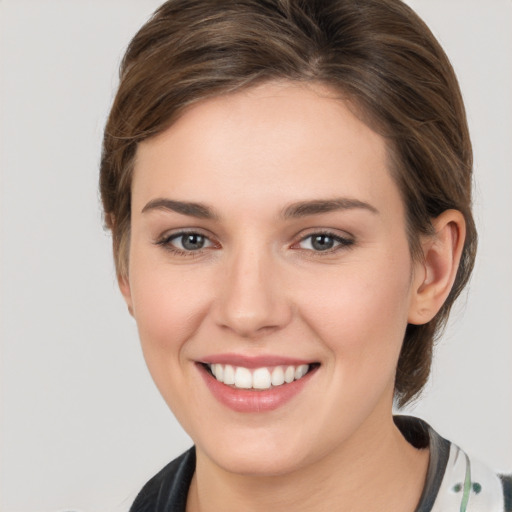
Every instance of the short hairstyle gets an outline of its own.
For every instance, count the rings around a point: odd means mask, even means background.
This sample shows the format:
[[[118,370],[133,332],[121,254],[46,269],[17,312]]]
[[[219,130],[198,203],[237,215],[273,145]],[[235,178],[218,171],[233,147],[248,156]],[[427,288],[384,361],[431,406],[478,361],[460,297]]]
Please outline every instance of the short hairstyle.
[[[464,106],[457,80],[449,60],[430,30],[412,9],[399,0],[169,0],[160,7],[130,42],[120,67],[120,84],[105,128],[100,176],[100,186],[106,225],[112,231],[114,255],[118,276],[127,276],[130,232],[131,186],[137,144],[164,131],[191,105],[201,100],[237,91],[275,80],[324,84],[347,100],[361,120],[386,139],[393,174],[405,206],[409,244],[413,258],[421,258],[420,235],[433,233],[432,220],[447,209],[460,210],[466,221],[466,238],[455,282],[449,296],[436,316],[424,325],[408,325],[398,363],[395,382],[395,401],[401,407],[418,395],[429,377],[434,343],[446,322],[453,303],[468,281],[474,264],[477,235],[471,210],[472,152]]]

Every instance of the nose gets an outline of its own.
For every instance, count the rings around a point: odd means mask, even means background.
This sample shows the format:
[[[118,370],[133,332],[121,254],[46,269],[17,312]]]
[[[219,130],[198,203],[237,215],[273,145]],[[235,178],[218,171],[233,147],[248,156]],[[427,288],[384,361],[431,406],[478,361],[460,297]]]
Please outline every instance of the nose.
[[[216,321],[218,325],[235,333],[243,338],[255,338],[281,329],[289,323],[292,317],[292,308],[286,296],[276,258],[268,253],[245,247],[235,252],[226,264],[226,271],[224,275],[219,277],[221,282],[216,308]]]

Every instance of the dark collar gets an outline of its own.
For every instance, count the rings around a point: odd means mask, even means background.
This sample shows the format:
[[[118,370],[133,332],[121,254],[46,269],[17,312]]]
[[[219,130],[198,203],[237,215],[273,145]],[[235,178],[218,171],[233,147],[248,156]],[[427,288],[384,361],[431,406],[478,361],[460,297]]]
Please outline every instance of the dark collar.
[[[419,418],[408,416],[394,416],[394,422],[409,443],[419,449],[430,447],[430,456],[424,488],[418,505],[415,512],[430,512],[437,497],[445,472],[448,461],[450,450],[450,442],[443,438],[425,422]]]

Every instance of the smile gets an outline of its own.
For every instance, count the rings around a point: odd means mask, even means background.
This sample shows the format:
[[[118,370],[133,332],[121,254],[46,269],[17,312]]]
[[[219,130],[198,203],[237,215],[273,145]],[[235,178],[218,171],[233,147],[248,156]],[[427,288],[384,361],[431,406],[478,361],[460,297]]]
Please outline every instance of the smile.
[[[247,413],[262,413],[277,409],[284,405],[300,393],[315,374],[320,367],[319,362],[309,363],[305,361],[294,361],[266,357],[249,359],[241,357],[232,356],[228,358],[220,356],[210,358],[210,361],[196,362],[197,367],[207,387],[215,399],[223,405],[236,412]],[[225,359],[229,359],[229,365]]]
[[[295,366],[291,365],[271,367],[263,367],[252,369],[244,367],[218,363],[216,364],[207,364],[206,366],[217,381],[238,389],[245,389],[266,390],[291,383],[304,377],[313,365],[303,364]]]

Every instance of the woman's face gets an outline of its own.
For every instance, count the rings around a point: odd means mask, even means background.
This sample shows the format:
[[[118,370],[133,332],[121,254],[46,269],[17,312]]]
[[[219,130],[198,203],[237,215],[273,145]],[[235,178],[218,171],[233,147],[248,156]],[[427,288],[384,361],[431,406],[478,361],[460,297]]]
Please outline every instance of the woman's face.
[[[132,193],[132,221],[128,278],[121,281],[121,288],[137,322],[146,363],[162,395],[197,446],[198,452],[229,471],[254,474],[283,474],[342,451],[355,443],[365,443],[390,417],[396,367],[403,336],[414,301],[415,280],[424,278],[410,257],[403,206],[399,191],[389,172],[385,141],[353,115],[345,103],[323,87],[270,83],[243,92],[210,99],[191,107],[169,130],[141,144],[136,156]]]

